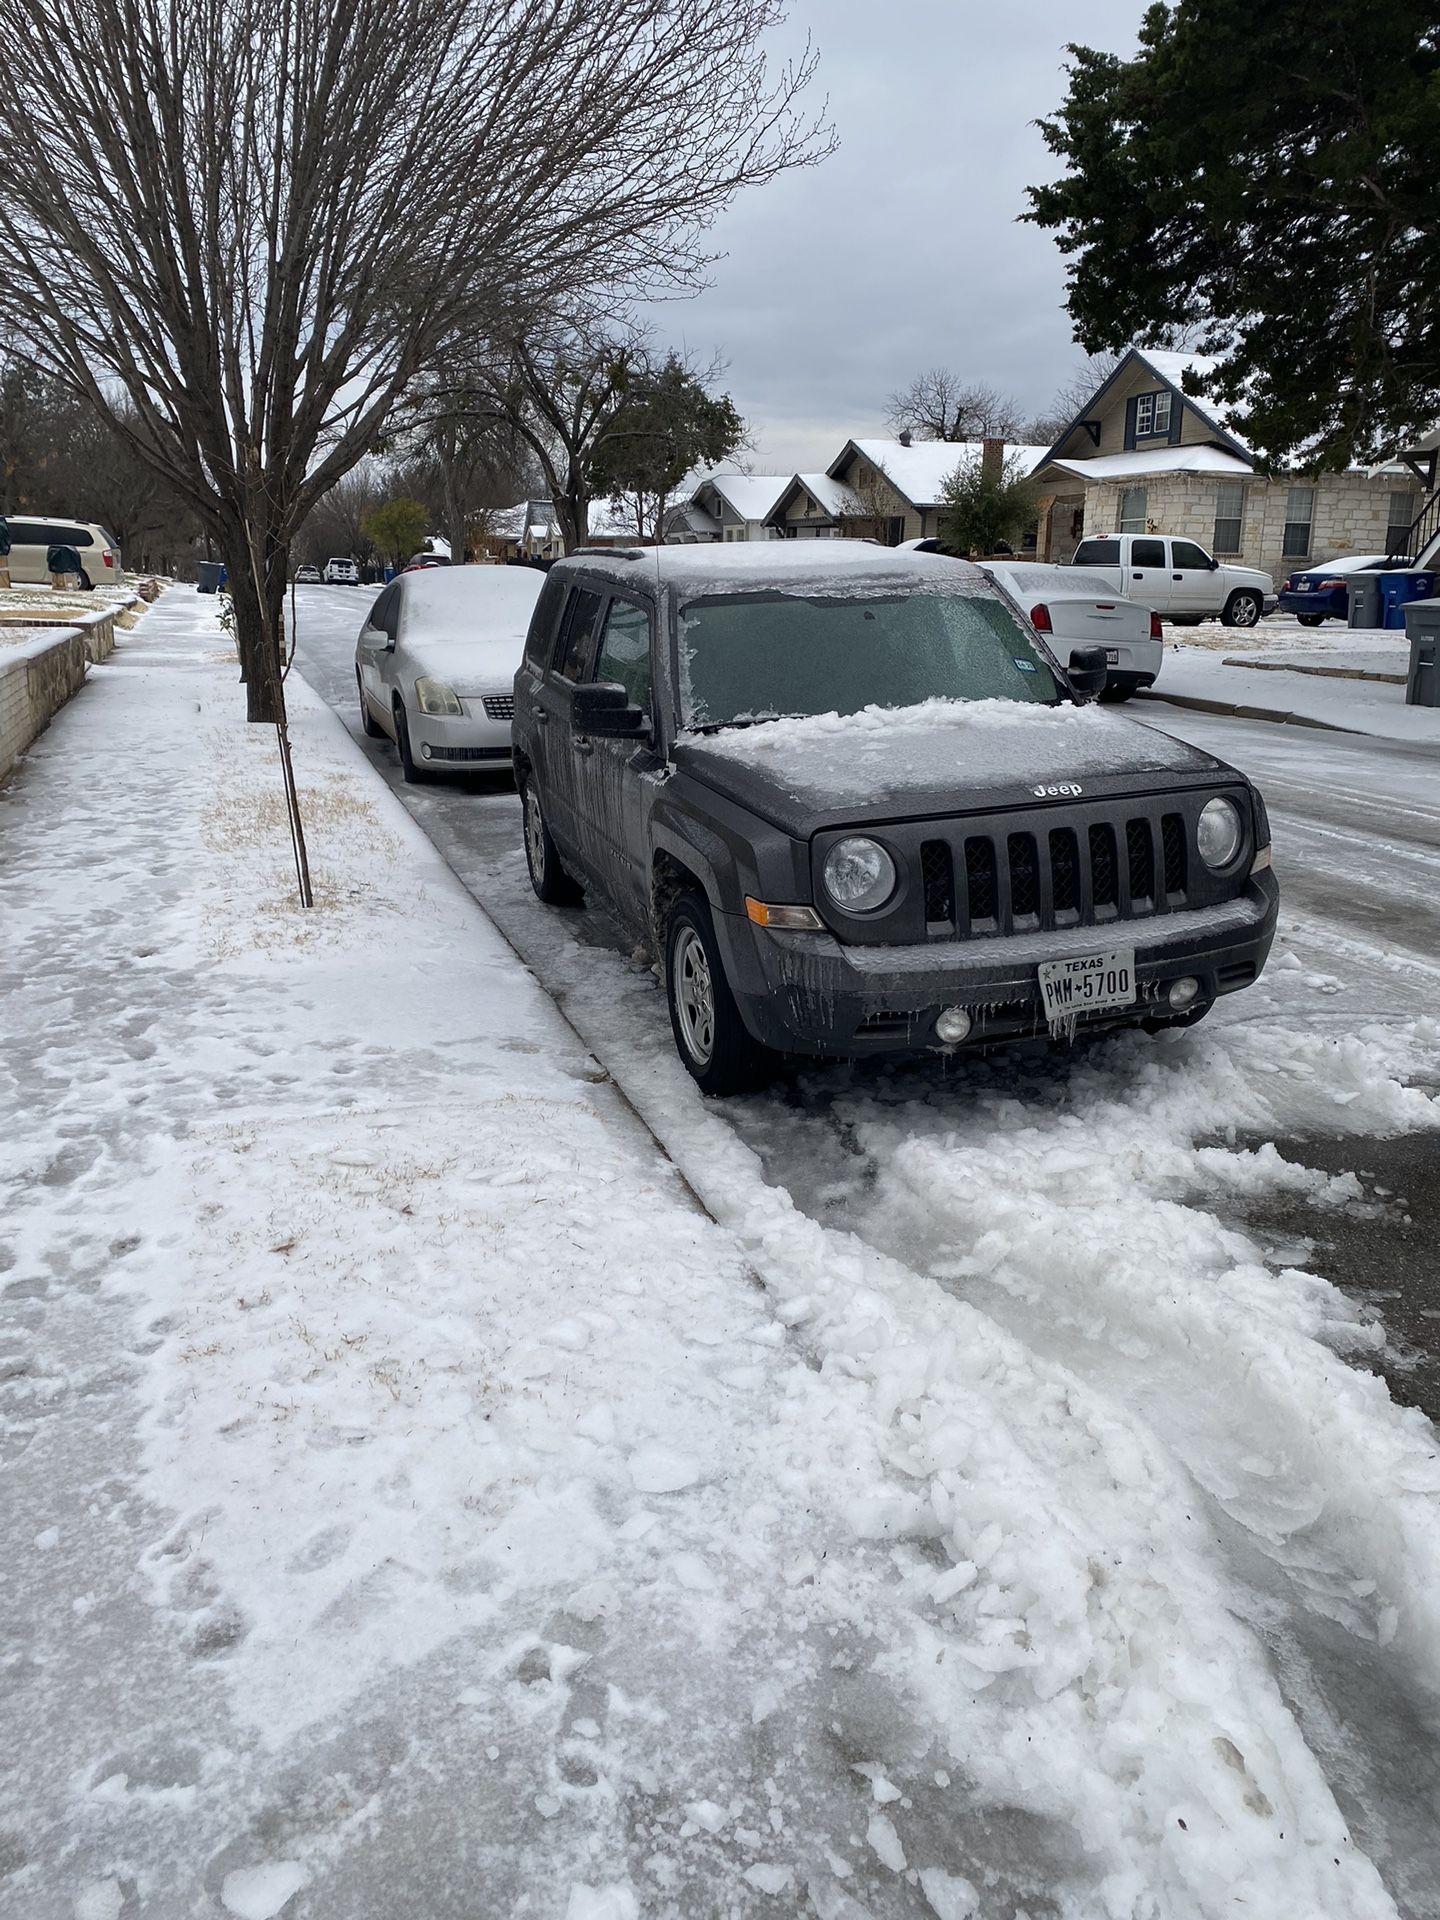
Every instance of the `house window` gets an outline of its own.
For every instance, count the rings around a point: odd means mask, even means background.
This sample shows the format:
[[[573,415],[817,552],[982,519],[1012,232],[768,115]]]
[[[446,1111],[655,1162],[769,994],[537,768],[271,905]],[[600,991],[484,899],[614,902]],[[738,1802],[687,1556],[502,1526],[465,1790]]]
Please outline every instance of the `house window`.
[[[1147,512],[1147,490],[1143,488],[1126,488],[1121,490],[1118,531],[1122,533],[1142,533],[1146,532]]]
[[[1311,544],[1315,488],[1306,486],[1292,486],[1288,492],[1282,551],[1285,557],[1308,558]]]
[[[1409,537],[1416,510],[1416,496],[1407,490],[1397,490],[1390,493],[1386,539],[1386,550],[1388,554],[1408,554]]]
[[[1136,439],[1168,433],[1170,429],[1172,397],[1169,392],[1142,393],[1138,398],[1136,412]]]
[[[1213,549],[1216,554],[1233,555],[1242,552],[1243,541],[1244,483],[1239,481],[1220,481],[1216,487]]]

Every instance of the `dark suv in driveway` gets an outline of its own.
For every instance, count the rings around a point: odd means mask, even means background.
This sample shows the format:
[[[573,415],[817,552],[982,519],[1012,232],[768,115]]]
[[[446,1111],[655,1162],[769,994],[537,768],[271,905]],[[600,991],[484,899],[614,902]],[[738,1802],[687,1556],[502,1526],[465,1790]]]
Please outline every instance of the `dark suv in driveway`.
[[[531,882],[542,901],[571,905],[592,888],[660,955],[678,1052],[704,1090],[721,1093],[757,1084],[779,1055],[842,1056],[970,1045],[1098,1026],[1188,1024],[1261,973],[1278,911],[1265,806],[1247,778],[1209,755],[1084,700],[1104,682],[1103,653],[1085,648],[1062,665],[1010,600],[970,564],[851,540],[582,552],[554,567],[538,602],[515,686],[513,748]]]

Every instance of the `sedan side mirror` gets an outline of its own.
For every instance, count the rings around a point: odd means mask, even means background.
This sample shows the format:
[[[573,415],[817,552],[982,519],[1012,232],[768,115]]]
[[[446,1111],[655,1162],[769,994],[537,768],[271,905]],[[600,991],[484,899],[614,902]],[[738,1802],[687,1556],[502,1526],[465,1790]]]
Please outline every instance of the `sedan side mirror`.
[[[1071,688],[1076,694],[1088,697],[1101,693],[1108,678],[1105,648],[1091,646],[1073,648],[1070,654],[1067,675]]]
[[[575,687],[571,700],[571,722],[576,733],[604,737],[633,737],[649,732],[649,716],[641,709],[631,704],[628,691],[619,684],[587,683]]]

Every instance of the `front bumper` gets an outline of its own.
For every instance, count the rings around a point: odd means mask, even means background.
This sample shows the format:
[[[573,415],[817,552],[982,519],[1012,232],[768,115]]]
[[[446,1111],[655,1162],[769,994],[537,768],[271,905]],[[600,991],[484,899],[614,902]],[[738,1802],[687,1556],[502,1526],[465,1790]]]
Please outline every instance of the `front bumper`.
[[[432,772],[459,772],[508,771],[511,765],[511,723],[509,719],[492,719],[486,714],[480,698],[461,697],[465,711],[461,716],[428,715],[411,706],[407,712],[412,751],[417,762]]]
[[[1149,1019],[1173,1018],[1163,996],[1171,980],[1190,974],[1201,982],[1197,1010],[1257,980],[1269,954],[1278,913],[1278,885],[1269,869],[1250,879],[1241,895],[1216,907],[1055,931],[904,946],[845,946],[829,934],[789,933],[760,928],[738,915],[716,914],[715,922],[733,991],[748,1030],[763,1044],[784,1053],[847,1057],[936,1047],[935,1018],[947,1006],[964,1006],[974,1022],[965,1048],[1046,1032],[1037,975],[1040,963],[1134,945],[1138,999],[1132,1006],[1080,1018],[1085,1029],[1135,1025]]]

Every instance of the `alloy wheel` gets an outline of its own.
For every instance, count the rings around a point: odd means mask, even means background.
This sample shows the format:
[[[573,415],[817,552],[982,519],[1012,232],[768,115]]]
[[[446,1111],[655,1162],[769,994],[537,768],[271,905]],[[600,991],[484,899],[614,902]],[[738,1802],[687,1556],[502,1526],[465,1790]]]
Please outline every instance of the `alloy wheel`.
[[[540,806],[532,784],[526,784],[524,799],[524,825],[526,848],[532,876],[537,885],[543,885],[545,874],[545,831]]]
[[[714,991],[709,961],[703,941],[693,928],[686,925],[677,936],[672,963],[675,998],[681,1032],[687,1048],[695,1062],[702,1067],[709,1064],[715,1045]]]

